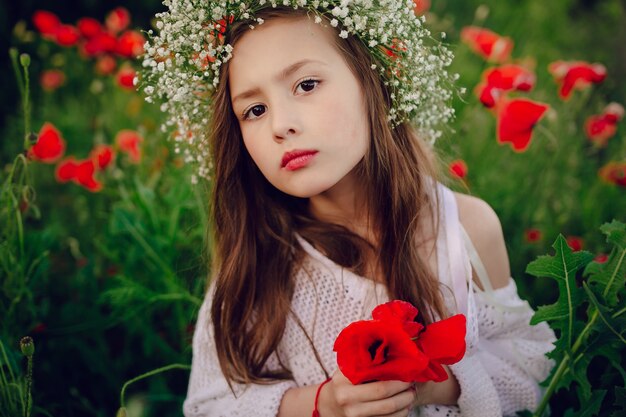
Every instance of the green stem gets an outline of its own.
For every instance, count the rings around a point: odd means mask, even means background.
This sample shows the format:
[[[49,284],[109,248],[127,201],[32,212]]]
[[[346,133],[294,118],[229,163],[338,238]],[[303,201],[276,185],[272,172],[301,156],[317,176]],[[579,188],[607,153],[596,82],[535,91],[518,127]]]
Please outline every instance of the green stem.
[[[624,314],[626,311],[626,307],[623,308],[617,312],[612,315],[613,320],[614,319],[618,317],[622,314]]]
[[[171,364],[145,373],[127,381],[125,383],[122,388],[120,395],[120,407],[125,407],[125,394],[127,387],[133,383],[138,381],[160,373],[168,371],[174,369],[179,369],[190,370],[192,366],[181,364]]]
[[[567,354],[562,360],[549,385],[544,395],[540,404],[537,409],[533,415],[533,417],[542,417],[551,397],[556,388],[558,382],[567,370],[568,365],[570,358]]]
[[[25,417],[29,417],[31,413],[32,401],[32,396],[31,392],[32,386],[32,381],[33,359],[33,355],[27,357],[27,369],[26,382],[25,401],[26,405],[25,410]]]
[[[614,281],[615,281],[617,274],[621,267],[621,265],[624,261],[624,259],[626,256],[626,250],[623,250],[618,262],[617,266],[614,269],[613,273],[606,286],[603,292],[603,297],[606,297],[612,286]]]
[[[550,383],[545,393],[539,406],[533,416],[534,417],[540,417],[542,416],[555,389],[558,383],[567,369],[570,359],[570,355],[566,352],[565,356],[562,360]],[[596,309],[593,315],[585,327],[580,333],[571,350],[571,355],[574,356],[582,344],[591,328],[592,328],[599,316],[598,310]]]
[[[18,58],[19,53],[16,48],[11,48],[9,51],[10,56],[12,65],[14,72],[14,74],[17,80],[18,86],[20,94],[23,100],[24,94],[24,85],[21,73],[19,69]]]
[[[23,100],[24,122],[25,130],[24,139],[25,149],[27,149],[30,145],[28,136],[31,132],[31,127],[30,102],[29,97],[30,93],[29,66],[23,64],[24,78],[24,91]]]

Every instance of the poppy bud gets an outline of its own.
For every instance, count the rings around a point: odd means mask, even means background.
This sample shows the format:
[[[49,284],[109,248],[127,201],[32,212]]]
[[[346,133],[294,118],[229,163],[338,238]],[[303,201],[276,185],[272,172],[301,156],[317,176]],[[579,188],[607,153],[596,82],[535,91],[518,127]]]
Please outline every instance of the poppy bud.
[[[24,53],[23,52],[20,56],[20,62],[23,67],[27,67],[30,66],[31,60],[30,56],[28,54]]]
[[[28,357],[32,357],[34,353],[35,348],[33,339],[29,336],[25,336],[27,337],[23,337],[20,341],[20,349],[24,356]]]
[[[34,145],[38,140],[38,136],[36,133],[32,132],[30,132],[27,136],[27,140],[29,144],[30,145]]]
[[[127,415],[126,408],[124,407],[120,407],[117,412],[116,415],[116,417],[126,417]]]

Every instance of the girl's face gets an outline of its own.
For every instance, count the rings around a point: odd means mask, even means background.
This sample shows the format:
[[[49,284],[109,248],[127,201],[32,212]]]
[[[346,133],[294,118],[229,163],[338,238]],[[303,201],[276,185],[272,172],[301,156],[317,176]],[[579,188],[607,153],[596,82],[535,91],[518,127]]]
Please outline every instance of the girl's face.
[[[337,33],[331,28],[325,28],[303,17],[299,18],[278,18],[270,20],[245,33],[235,45],[229,69],[230,89],[232,105],[240,126],[245,146],[251,157],[268,181],[281,191],[294,196],[308,198],[328,191],[342,180],[342,184],[351,184],[355,167],[364,156],[369,146],[369,131],[366,107],[360,85],[333,43]]]

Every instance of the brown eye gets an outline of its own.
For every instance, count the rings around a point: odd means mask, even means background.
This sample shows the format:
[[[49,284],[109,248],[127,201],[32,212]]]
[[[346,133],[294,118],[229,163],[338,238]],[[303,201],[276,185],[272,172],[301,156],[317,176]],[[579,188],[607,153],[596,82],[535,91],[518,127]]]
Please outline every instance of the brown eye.
[[[306,80],[301,82],[298,86],[298,88],[305,92],[309,92],[313,90],[319,82],[318,80]]]
[[[262,105],[255,105],[247,111],[244,115],[246,119],[250,119],[253,115],[253,118],[260,117],[265,111],[265,107]]]

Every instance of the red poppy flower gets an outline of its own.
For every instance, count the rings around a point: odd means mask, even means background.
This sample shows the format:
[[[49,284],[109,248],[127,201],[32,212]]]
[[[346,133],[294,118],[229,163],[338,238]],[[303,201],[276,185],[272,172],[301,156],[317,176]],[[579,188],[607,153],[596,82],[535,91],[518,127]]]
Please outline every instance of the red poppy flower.
[[[96,72],[101,75],[111,75],[115,70],[117,66],[117,61],[112,56],[108,55],[104,55],[97,59],[95,67]]]
[[[46,121],[39,131],[37,142],[28,150],[28,156],[32,159],[47,163],[53,163],[63,156],[66,145],[60,133],[55,126]]]
[[[58,182],[63,183],[73,180],[76,176],[77,161],[72,157],[68,157],[59,163],[56,168],[55,173],[55,177]]]
[[[414,4],[414,13],[416,16],[420,16],[426,13],[429,9],[431,5],[431,1],[429,0],[413,0]]]
[[[588,87],[593,83],[601,83],[606,77],[606,68],[601,64],[591,64],[581,61],[574,61],[570,62],[564,61],[557,61],[550,64],[548,69],[559,86],[559,97],[566,100],[570,97],[571,93],[574,89],[580,90]]]
[[[535,243],[541,240],[542,238],[542,233],[540,230],[535,228],[532,228],[525,231],[525,240],[529,243]]]
[[[84,17],[79,19],[77,23],[77,27],[82,36],[87,39],[90,39],[102,33],[104,29],[103,28],[101,23],[97,20],[93,18],[89,17]]]
[[[45,332],[47,329],[47,327],[45,323],[39,322],[36,324],[35,324],[31,330],[32,333],[39,334]]]
[[[224,35],[226,32],[228,25],[233,23],[234,21],[234,17],[235,16],[231,15],[227,18],[225,17],[221,19],[214,24],[215,32],[217,35],[219,41],[222,42],[224,38]]]
[[[624,114],[624,109],[619,103],[612,103],[607,106],[602,114],[590,116],[585,122],[584,129],[587,136],[593,143],[601,147],[606,146],[609,139],[615,135],[617,128],[617,124]]]
[[[466,332],[466,318],[463,314],[458,314],[449,318],[435,322],[430,324],[420,333],[415,342],[420,350],[429,358],[428,366],[428,370],[420,374],[414,381],[419,382],[433,381],[438,382],[446,380],[448,376],[442,365],[449,365],[459,362],[465,354],[466,348],[465,336]]]
[[[467,163],[466,165],[465,161],[458,159],[460,160],[455,160],[450,163],[449,168],[449,172],[452,176],[460,179],[464,179],[467,175],[468,171]]]
[[[58,44],[65,47],[69,47],[73,46],[78,43],[80,38],[80,34],[78,30],[74,26],[70,25],[62,24],[57,30],[55,34],[55,39]]]
[[[41,10],[37,10],[33,15],[33,23],[38,31],[45,37],[50,38],[54,37],[58,29],[61,25],[61,21],[54,13],[47,11]]]
[[[112,53],[116,51],[117,41],[115,37],[109,33],[102,32],[89,39],[83,44],[81,46],[80,50],[82,54],[88,57],[92,57],[101,55],[105,53]]]
[[[622,187],[626,187],[626,163],[622,162],[622,163],[611,161],[601,168],[598,173],[601,179],[606,182],[610,184],[617,185]]]
[[[476,53],[480,55],[487,60],[500,63],[508,59],[513,48],[513,41],[508,37],[503,37],[490,30],[474,26],[469,26],[462,29],[461,34],[461,40],[465,43]]]
[[[510,64],[486,70],[482,76],[483,82],[476,87],[476,94],[482,103],[489,108],[493,108],[503,93],[514,90],[521,91],[531,91],[535,84],[536,78],[534,73],[522,66]]]
[[[144,50],[145,39],[142,34],[136,31],[127,31],[120,36],[117,41],[116,52],[120,55],[129,58],[134,58],[142,54]]]
[[[118,85],[124,89],[129,90],[135,90],[134,80],[136,75],[135,70],[130,66],[126,65],[126,66],[121,67],[117,74],[116,80]]]
[[[528,147],[532,137],[533,129],[549,107],[547,104],[540,103],[525,99],[516,99],[508,101],[503,101],[502,105],[499,107],[498,114],[497,141],[501,144],[510,142],[512,147],[515,152],[524,152]]]
[[[141,160],[141,150],[140,146],[144,139],[135,131],[126,129],[127,130],[121,130],[116,136],[115,141],[120,151],[128,154],[132,163],[139,163]]]
[[[65,83],[66,78],[64,72],[56,69],[42,71],[40,78],[40,85],[44,91],[51,92],[57,89]]]
[[[594,259],[595,262],[600,263],[606,263],[608,260],[608,255],[603,253],[599,253],[601,254],[596,255]]]
[[[95,179],[96,166],[92,159],[81,161],[77,163],[74,181],[88,190],[92,192],[99,192],[102,188],[102,184]]]
[[[124,30],[129,26],[130,22],[130,13],[126,8],[122,7],[117,7],[108,14],[106,18],[105,23],[107,29],[113,33],[118,33]]]
[[[91,152],[89,157],[94,161],[97,169],[102,170],[106,169],[111,163],[115,157],[115,152],[111,146],[103,144],[99,144]]]
[[[568,236],[566,239],[568,245],[572,250],[573,252],[577,252],[582,250],[583,248],[583,239],[579,237],[575,236]]]
[[[416,321],[418,314],[418,309],[408,302],[400,300],[394,300],[377,306],[372,312],[372,318],[376,320],[395,323],[401,326],[410,338],[417,336],[419,332],[423,330],[424,326]]]
[[[428,359],[399,325],[393,323],[376,320],[354,322],[343,329],[335,341],[333,349],[337,354],[337,363],[340,370],[353,384],[357,384],[370,381],[389,380],[414,381],[415,377],[426,369],[428,365]]]

